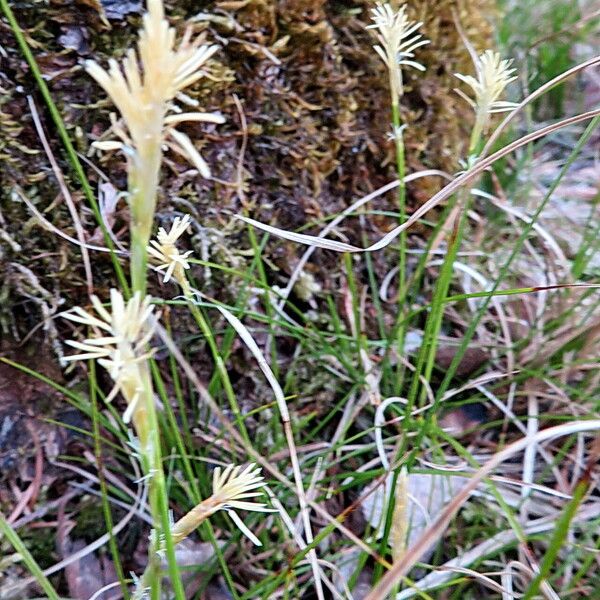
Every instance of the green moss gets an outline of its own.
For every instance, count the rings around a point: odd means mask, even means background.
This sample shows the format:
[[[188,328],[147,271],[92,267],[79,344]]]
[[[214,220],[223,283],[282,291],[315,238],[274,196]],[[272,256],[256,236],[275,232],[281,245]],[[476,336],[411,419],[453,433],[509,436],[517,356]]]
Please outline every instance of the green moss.
[[[248,2],[167,3],[167,14],[181,31],[187,23],[224,47],[209,65],[207,76],[186,92],[204,110],[219,110],[228,118],[224,126],[189,125],[186,130],[201,148],[217,179],[235,183],[241,142],[240,119],[232,97],[241,99],[248,126],[244,170],[248,208],[257,217],[292,229],[341,211],[351,200],[395,178],[392,144],[387,140],[390,118],[386,70],[372,49],[373,37],[364,27],[369,21],[370,2],[332,3],[321,0],[256,0]],[[75,238],[74,227],[29,116],[29,109],[18,86],[35,91],[21,55],[9,35],[6,50],[9,77],[0,107],[1,155],[8,166],[4,171],[0,199],[7,231],[22,248],[19,253],[2,239],[4,292],[16,306],[24,296],[22,278],[9,264],[27,255],[29,268],[56,303],[85,304],[87,296],[80,253],[77,247],[43,228],[21,202],[15,201],[14,186],[18,184],[46,218],[63,232]],[[493,0],[410,0],[411,16],[424,21],[424,32],[433,42],[419,51],[419,58],[428,68],[424,76],[408,72],[401,114],[409,125],[406,140],[409,169],[434,168],[456,171],[468,137],[469,124],[461,98],[456,97],[454,72],[473,72],[471,61],[452,19],[455,10],[473,46],[483,50],[491,36],[489,16],[493,14]],[[66,123],[82,153],[109,128],[110,103],[80,67],[82,59],[93,58],[104,65],[135,43],[140,17],[133,14],[107,28],[96,11],[88,9],[85,22],[86,46],[78,52],[60,46],[60,34],[83,22],[74,20],[68,6],[20,3],[16,14],[30,40]],[[189,164],[169,153],[164,167],[158,221],[176,209],[191,213],[199,224],[221,230],[241,207],[234,186],[204,181],[189,171]],[[93,219],[85,206],[41,102],[37,104],[52,146],[89,237],[100,242]],[[119,191],[126,186],[125,163],[121,155],[90,156]],[[281,252],[282,242],[274,242],[265,252],[284,276],[291,271],[295,248]],[[107,255],[93,253],[96,282],[107,288],[114,283]],[[440,182],[425,180],[410,188],[409,204],[419,205],[435,192]],[[239,259],[237,247],[217,236],[210,245],[211,251],[231,262]],[[125,245],[128,215],[124,201],[110,218]],[[231,285],[214,273],[211,281],[203,282],[200,268],[197,277],[208,293],[222,293]],[[320,281],[338,266],[328,256],[315,263],[313,275]],[[26,299],[33,321],[40,322],[39,301]],[[393,220],[377,216],[373,222],[378,229],[387,229]],[[379,199],[377,208],[394,210],[394,199]],[[98,177],[91,167],[87,170],[93,182]]]
[[[102,506],[99,498],[86,497],[79,503],[76,521],[76,525],[70,535],[71,539],[83,539],[88,543],[102,536],[106,531],[106,527],[102,513]]]
[[[41,568],[45,569],[50,567],[60,560],[56,551],[56,533],[53,528],[49,527],[48,528],[24,529],[19,532],[21,538],[25,545]]]

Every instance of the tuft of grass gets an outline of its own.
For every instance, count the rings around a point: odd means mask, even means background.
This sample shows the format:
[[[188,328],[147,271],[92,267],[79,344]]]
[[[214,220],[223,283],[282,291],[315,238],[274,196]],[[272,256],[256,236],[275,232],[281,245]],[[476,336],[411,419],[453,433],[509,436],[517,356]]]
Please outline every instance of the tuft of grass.
[[[523,27],[512,26],[526,41],[500,30],[507,47],[535,48],[520,81],[535,91],[514,107],[489,94],[487,108],[476,112],[463,172],[455,176],[431,170],[408,174],[412,148],[399,133],[403,97],[393,91],[390,115],[395,134],[390,147],[398,178],[333,214],[323,215],[293,230],[253,221],[245,195],[244,157],[250,130],[238,101],[243,143],[235,188],[245,226],[235,232],[248,238],[249,249],[240,251],[238,237],[227,238],[230,252],[199,260],[180,252],[191,217],[178,218],[179,234],[154,245],[172,280],[149,286],[162,313],[151,340],[152,356],[145,356],[144,421],[138,416],[135,430],[148,446],[135,449],[131,428],[122,419],[124,393],[109,402],[97,368],[89,366],[87,396],[3,357],[0,362],[50,385],[91,420],[91,431],[77,430],[94,451],[95,466],[78,457],[63,461],[65,470],[76,468],[101,498],[107,536],[86,551],[108,546],[123,596],[159,598],[164,575],[176,599],[185,598],[185,583],[223,580],[229,595],[238,600],[317,597],[404,598],[482,598],[572,595],[596,583],[589,572],[600,546],[595,531],[600,511],[589,485],[596,454],[590,439],[600,429],[597,373],[598,287],[589,271],[598,254],[597,195],[582,226],[579,248],[565,249],[545,220],[546,210],[561,198],[569,174],[592,161],[591,141],[600,121],[597,110],[565,118],[564,82],[584,67],[569,70],[574,37],[589,33],[575,9],[559,2],[554,15],[543,13],[549,3],[526,7]],[[130,590],[112,516],[113,502],[153,522],[148,563],[134,589]],[[250,461],[259,464],[267,478],[264,498],[273,512],[252,512],[255,489],[222,499],[219,512],[206,517],[216,492],[212,479],[217,469]],[[148,187],[129,190],[144,195],[144,232],[133,230],[132,290],[140,294],[147,286],[146,251],[160,173],[155,160],[146,172]],[[0,517],[0,529],[49,598],[59,598],[46,576],[55,571],[38,566],[18,533],[23,524]],[[475,55],[474,74],[460,77],[481,98],[479,84],[503,63],[495,82],[502,88],[512,79],[509,65],[491,52]],[[291,276],[268,254],[277,237],[307,246]],[[330,279],[306,291],[297,283],[310,260],[331,266]],[[410,213],[411,187],[441,179],[446,186]],[[528,26],[542,14],[551,19],[548,40],[534,41]],[[235,286],[208,294],[205,273],[217,273]],[[0,2],[31,66],[34,59],[5,2]],[[202,565],[181,567],[185,557],[208,541]],[[510,110],[508,119],[490,135],[492,107]],[[149,481],[151,516],[144,498],[130,495],[129,486],[137,479],[138,491]],[[542,116],[540,99],[562,120],[537,127]],[[544,165],[545,179],[532,177],[550,151],[559,166]],[[212,15],[206,33],[230,23],[224,15]],[[253,43],[253,51],[281,62],[273,50]],[[480,349],[483,359],[469,366],[470,349]],[[365,512],[369,503],[378,504],[379,522]],[[242,510],[242,524],[222,512]],[[186,145],[200,172],[204,160]],[[96,340],[97,347],[115,345],[115,340]],[[462,477],[459,489],[451,488],[452,477]],[[413,126],[408,111],[401,124]],[[394,195],[391,211],[384,195]],[[178,544],[185,535],[190,547]]]

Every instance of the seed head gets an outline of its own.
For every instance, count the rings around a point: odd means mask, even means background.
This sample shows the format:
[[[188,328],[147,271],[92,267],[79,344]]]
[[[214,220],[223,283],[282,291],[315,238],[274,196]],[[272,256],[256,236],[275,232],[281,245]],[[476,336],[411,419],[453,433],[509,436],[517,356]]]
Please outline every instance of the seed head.
[[[261,544],[257,537],[250,531],[237,514],[234,509],[258,512],[271,512],[272,509],[267,508],[266,504],[247,500],[261,495],[259,489],[265,486],[260,469],[253,463],[244,468],[230,464],[223,472],[219,466],[213,471],[213,494],[189,512],[172,527],[171,534],[175,543],[177,543],[186,537],[207,518],[219,510],[225,510],[240,530],[255,544],[260,546]]]
[[[404,554],[406,549],[406,541],[409,523],[409,516],[408,512],[409,506],[409,497],[408,488],[409,480],[406,468],[403,466],[398,475],[394,492],[395,500],[395,504],[392,519],[392,523],[390,531],[390,543],[392,551],[393,562],[396,563],[400,561]]]
[[[224,119],[220,114],[199,112],[184,113],[173,103],[177,95],[204,75],[202,67],[219,48],[215,45],[201,44],[199,38],[192,40],[191,31],[186,32],[177,46],[175,42],[175,30],[170,27],[164,16],[162,0],[147,0],[148,11],[143,18],[143,26],[139,34],[137,49],[129,49],[121,63],[110,59],[108,71],[93,61],[86,61],[86,70],[108,94],[120,111],[125,127],[114,122],[113,129],[120,141],[99,142],[95,145],[103,149],[121,148],[132,161],[140,158],[148,147],[165,144],[173,150],[187,157],[203,176],[210,177],[210,170],[188,137],[174,128],[176,124],[186,121],[202,121],[214,123],[223,123]]]
[[[512,110],[517,104],[498,100],[509,83],[518,78],[513,74],[516,70],[510,67],[512,60],[501,60],[500,54],[491,50],[487,50],[478,57],[475,63],[476,77],[468,75],[455,74],[455,76],[472,88],[474,95],[474,99],[459,91],[458,93],[470,104],[477,114],[482,116]]]
[[[136,293],[129,301],[125,301],[120,291],[112,289],[110,293],[111,299],[111,312],[107,310],[95,295],[91,299],[96,315],[79,307],[63,314],[65,318],[90,327],[95,334],[81,342],[70,339],[67,344],[82,352],[64,358],[68,361],[87,360],[97,359],[99,364],[108,371],[115,384],[107,399],[109,402],[120,391],[126,399],[128,406],[123,419],[128,423],[137,405],[138,398],[143,391],[143,378],[140,370],[152,353],[147,351],[146,347],[154,332],[153,306],[149,295],[142,300],[140,293]]]
[[[425,67],[414,60],[414,50],[431,42],[417,32],[423,23],[410,21],[406,14],[406,6],[402,5],[395,13],[389,3],[378,3],[376,7],[371,9],[373,24],[369,25],[366,29],[375,29],[379,44],[373,47],[388,68],[393,101],[396,103],[403,93],[402,75],[401,66],[409,66],[424,71]]]
[[[185,278],[184,271],[190,267],[186,257],[192,254],[191,250],[180,254],[175,244],[179,238],[186,230],[190,223],[190,218],[188,214],[182,218],[176,217],[168,233],[162,226],[158,231],[157,240],[151,240],[147,250],[151,257],[155,259],[160,263],[157,267],[158,270],[166,270],[163,281],[167,283],[173,275],[180,284]]]
[[[239,509],[255,511],[262,511],[266,504],[244,501],[243,499],[260,496],[262,493],[255,490],[264,487],[263,477],[261,475],[261,471],[253,462],[242,471],[242,467],[231,464],[222,472],[220,466],[214,470],[213,477],[213,493],[212,498],[215,503],[219,505],[217,509]]]

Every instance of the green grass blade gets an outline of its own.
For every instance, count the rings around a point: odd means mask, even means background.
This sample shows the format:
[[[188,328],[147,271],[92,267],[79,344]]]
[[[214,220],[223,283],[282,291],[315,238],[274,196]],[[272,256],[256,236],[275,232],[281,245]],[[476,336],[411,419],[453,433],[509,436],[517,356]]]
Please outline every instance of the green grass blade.
[[[47,600],[61,600],[54,588],[36,561],[15,531],[0,512],[0,532],[6,537],[13,547],[21,556],[25,564],[30,572],[35,578],[47,596]]]

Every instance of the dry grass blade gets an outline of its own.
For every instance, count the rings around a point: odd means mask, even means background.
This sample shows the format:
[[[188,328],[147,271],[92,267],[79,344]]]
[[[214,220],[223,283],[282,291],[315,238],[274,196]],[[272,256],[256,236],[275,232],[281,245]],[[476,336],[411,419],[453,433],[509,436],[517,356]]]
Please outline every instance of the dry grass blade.
[[[100,246],[88,244],[70,236],[61,230],[44,217],[44,216],[27,197],[19,186],[15,186],[15,192],[36,218],[39,220],[43,227],[62,238],[84,249],[105,252],[113,252],[117,254],[126,254],[125,252],[118,250],[112,250],[104,246]]]
[[[497,453],[473,476],[468,484],[460,491],[437,519],[425,532],[418,542],[408,549],[403,559],[389,570],[364,600],[383,600],[408,572],[426,551],[442,536],[449,522],[467,500],[470,494],[487,475],[503,462],[526,449],[532,443],[539,443],[562,436],[583,432],[587,432],[600,430],[600,420],[590,420],[588,421],[575,421],[570,423],[549,428],[537,433],[533,438],[525,437],[511,444],[501,451]]]
[[[331,232],[348,216],[372,200],[399,186],[399,181],[397,180],[389,183],[368,194],[357,200],[345,209],[328,224],[323,229],[317,237],[323,238]],[[310,258],[316,248],[311,245],[304,253],[296,265],[285,288],[281,293],[281,297],[277,306],[281,309],[292,290],[304,267]],[[432,169],[430,170],[425,170],[410,174],[404,178],[404,182],[408,183],[424,177],[430,177],[437,176],[452,181],[453,177],[447,173],[439,170]]]
[[[309,513],[294,439],[292,431],[289,413],[282,388],[279,384],[260,349],[245,326],[231,313],[222,307],[216,307],[238,333],[257,361],[261,370],[267,379],[275,395],[284,429],[289,450],[300,508],[304,525],[306,541],[311,544],[313,539]],[[316,551],[312,549],[308,554],[313,573],[315,586],[319,600],[324,600],[322,584],[317,559]]]
[[[392,230],[377,242],[366,248],[362,248],[348,244],[305,234],[301,234],[274,227],[237,214],[236,217],[262,230],[282,238],[314,247],[342,252],[371,252],[383,249],[398,237],[402,232],[410,227],[428,212],[450,196],[463,186],[471,182],[499,159],[532,142],[558,130],[593,118],[600,115],[600,109],[596,109],[563,120],[526,135],[502,148],[490,156],[481,160],[473,167],[455,179],[416,210],[410,218],[402,224]]]
[[[39,137],[49,161],[72,219],[76,231],[80,246],[82,259],[85,271],[88,295],[90,295],[94,292],[91,264],[85,241],[85,233],[71,195],[58,164],[53,154],[44,132],[42,124],[35,104],[32,97],[28,95],[27,99],[35,126]]]

